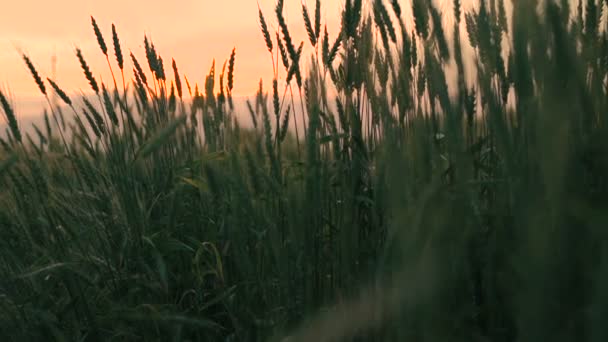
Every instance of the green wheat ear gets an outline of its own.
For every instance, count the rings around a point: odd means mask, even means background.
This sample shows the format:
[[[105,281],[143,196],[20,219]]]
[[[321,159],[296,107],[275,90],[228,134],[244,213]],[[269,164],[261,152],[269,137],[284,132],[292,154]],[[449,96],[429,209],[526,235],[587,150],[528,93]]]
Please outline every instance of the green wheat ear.
[[[114,24],[112,24],[112,34],[114,50],[117,63],[121,71],[124,67],[124,61],[121,47],[118,35]]]
[[[4,93],[0,89],[0,104],[5,114],[11,133],[15,140],[21,143],[22,139],[21,131],[19,129],[15,114]]]
[[[305,27],[307,33],[312,46],[316,46],[317,42],[317,38],[316,33],[314,28],[306,6],[304,3],[301,4],[302,8],[302,13],[304,21]]]
[[[280,0],[277,4],[276,9],[275,7],[275,12],[280,29],[281,33],[283,34],[283,38],[286,49],[290,57],[293,61],[295,59],[296,51],[293,41],[289,32],[283,12],[283,0]]]
[[[289,127],[290,118],[291,114],[291,108],[292,107],[288,106],[285,112],[281,125],[279,137],[279,141],[282,142],[285,140]]]
[[[228,65],[228,72],[227,76],[228,82],[228,88],[231,92],[232,91],[234,84],[234,71],[236,56],[236,48],[233,48],[232,52],[231,53]]]
[[[52,80],[49,78],[47,78],[47,80],[53,89],[62,100],[65,103],[69,106],[72,106],[72,102],[68,95]]]
[[[381,17],[379,18],[384,25],[393,43],[396,43],[396,31],[386,8],[382,0],[376,0],[374,3],[374,9],[378,14]]]
[[[99,129],[92,116],[84,109],[82,109],[82,112],[84,116],[96,137],[99,138],[101,137],[101,133]]]
[[[289,69],[289,61],[288,57],[287,52],[280,38],[280,36],[278,32],[276,34],[277,43],[279,50],[281,58],[282,63],[286,71],[290,70]]]
[[[426,0],[414,0],[412,1],[414,20],[415,26],[417,34],[425,40],[428,36],[429,27],[428,24],[428,9],[426,5]]]
[[[141,80],[143,84],[148,85],[147,80],[146,74],[144,72],[140,64],[137,59],[131,51],[130,55],[135,71],[135,75]]]
[[[98,84],[91,71],[83,56],[82,52],[80,48],[76,48],[76,54],[84,74],[92,89],[98,95],[100,90]]]
[[[247,98],[246,104],[255,130],[258,126],[257,121],[257,116],[255,110],[254,110],[250,100],[248,99]]]
[[[438,10],[432,5],[430,7],[431,16],[433,24],[433,28],[434,36],[439,48],[440,56],[443,61],[447,61],[450,55],[447,41],[444,32],[441,19],[441,16]]]
[[[101,133],[105,133],[105,124],[103,118],[96,108],[93,106],[87,98],[83,96],[82,99],[85,106],[88,110],[88,112],[92,117],[95,121],[96,126]]]
[[[118,117],[116,113],[115,109],[105,85],[102,85],[102,90],[103,102],[107,113],[113,125],[118,125]]]
[[[234,105],[233,101],[232,92],[234,85],[234,72],[236,57],[236,48],[233,48],[229,61],[228,66],[228,71],[227,78],[228,86],[227,84],[228,90],[228,102],[231,110],[234,109]]]
[[[38,87],[42,94],[46,96],[47,95],[46,88],[38,72],[28,56],[24,54],[23,53],[22,57],[24,60],[28,69],[29,69],[30,73],[34,79]]]
[[[91,18],[91,23],[99,46],[103,54],[107,57],[108,55],[108,49],[100,29],[99,28],[96,21],[92,15]]]
[[[454,0],[453,7],[454,15],[455,19],[455,23],[460,23],[461,19],[462,8],[461,4],[461,0]]]
[[[258,4],[259,19],[260,25],[262,32],[267,48],[270,53],[272,53],[273,49],[273,45],[268,28],[267,24],[262,11]]]
[[[315,23],[314,27],[315,35],[317,42],[320,37],[321,33],[321,0],[316,0],[315,7]]]
[[[172,59],[172,68],[173,68],[175,84],[178,96],[181,100],[182,96],[182,85],[180,77],[178,70],[177,65],[174,59]]]
[[[326,24],[324,27],[324,31],[321,50],[322,62],[324,66],[327,66],[327,62],[329,53],[329,38]]]

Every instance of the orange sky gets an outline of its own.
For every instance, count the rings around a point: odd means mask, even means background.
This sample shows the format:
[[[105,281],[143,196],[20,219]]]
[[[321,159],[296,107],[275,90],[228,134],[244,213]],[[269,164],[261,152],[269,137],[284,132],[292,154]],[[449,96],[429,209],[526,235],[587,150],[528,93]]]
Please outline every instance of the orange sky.
[[[258,78],[272,73],[272,66],[258,27],[256,0],[227,0],[221,1],[199,0],[178,0],[170,1],[148,0],[106,0],[102,1],[80,0],[21,0],[8,3],[0,13],[0,86],[9,89],[15,97],[36,95],[37,89],[19,55],[16,47],[21,48],[30,55],[41,73],[49,77],[51,73],[51,57],[55,52],[57,56],[57,81],[67,89],[87,88],[74,53],[74,46],[82,48],[84,55],[98,77],[108,78],[107,67],[99,49],[91,28],[90,15],[94,15],[103,32],[107,43],[111,47],[111,23],[116,24],[124,52],[131,50],[144,63],[143,34],[150,34],[168,69],[171,58],[175,58],[181,71],[192,80],[202,80],[214,57],[220,65],[229,55],[233,47],[237,46],[236,94],[248,94],[255,90]],[[299,11],[300,0],[286,0],[288,22],[293,26],[295,37],[300,40],[304,39]],[[328,21],[334,21],[341,6],[341,0],[323,0],[324,14]],[[268,18],[272,15],[274,0],[259,0]],[[313,7],[314,1],[308,0]]]
[[[181,73],[187,75],[191,81],[201,83],[214,58],[220,66],[229,55],[233,47],[237,47],[237,55],[234,91],[236,95],[250,95],[255,91],[259,79],[263,77],[267,84],[272,76],[272,66],[259,29],[256,0],[120,0],[21,0],[8,2],[0,12],[0,88],[9,91],[16,102],[38,95],[38,91],[19,54],[18,48],[28,53],[43,76],[51,76],[51,55],[57,54],[57,82],[71,95],[81,90],[89,91],[74,53],[74,47],[80,47],[98,79],[108,82],[110,77],[106,63],[100,51],[91,28],[90,15],[94,15],[102,30],[111,53],[111,23],[116,24],[125,57],[131,49],[142,63],[146,65],[143,44],[144,33],[150,36],[165,62],[165,68],[169,71],[171,58],[175,58]],[[285,0],[286,16],[294,37],[296,41],[306,40],[300,8],[301,1],[307,2],[312,12],[315,0]],[[337,33],[338,16],[344,0],[322,0],[323,12],[323,21],[328,23],[331,40]],[[268,20],[271,31],[276,25],[272,18],[275,0],[258,0]],[[452,16],[452,0],[435,0],[446,16]],[[402,0],[405,17],[410,13],[410,0]],[[131,67],[129,62],[126,66],[129,80]],[[465,5],[473,0],[464,0]]]

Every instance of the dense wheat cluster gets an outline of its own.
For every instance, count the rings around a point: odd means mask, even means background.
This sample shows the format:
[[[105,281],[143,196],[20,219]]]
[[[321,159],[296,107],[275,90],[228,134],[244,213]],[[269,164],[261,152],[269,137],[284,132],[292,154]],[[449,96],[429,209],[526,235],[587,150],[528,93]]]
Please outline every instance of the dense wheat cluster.
[[[0,104],[8,129],[0,144],[0,335],[6,341],[607,341],[608,333],[608,41],[604,14],[608,1],[581,0],[571,9],[567,0],[525,1],[482,0],[472,11],[464,11],[459,0],[450,8],[437,8],[431,0],[345,0],[339,32],[327,32],[320,0],[301,5],[306,37],[291,34],[283,12],[284,0],[278,0],[273,13],[256,12],[274,75],[261,75],[259,93],[247,102],[252,128],[241,128],[231,91],[238,80],[238,46],[221,65],[214,62],[203,84],[191,84],[179,71],[177,61],[162,60],[152,41],[145,37],[145,58],[124,52],[116,26],[111,26],[111,43],[92,17],[94,35],[113,77],[109,84],[98,81],[81,50],[74,51],[93,95],[70,96],[57,83],[39,74],[34,61],[22,56],[48,106],[44,125],[25,133],[6,93],[0,91]],[[453,11],[453,27],[443,27],[444,11]],[[414,22],[403,19],[404,5],[411,6]],[[462,53],[467,43],[475,54]],[[475,73],[464,72],[468,62]]]

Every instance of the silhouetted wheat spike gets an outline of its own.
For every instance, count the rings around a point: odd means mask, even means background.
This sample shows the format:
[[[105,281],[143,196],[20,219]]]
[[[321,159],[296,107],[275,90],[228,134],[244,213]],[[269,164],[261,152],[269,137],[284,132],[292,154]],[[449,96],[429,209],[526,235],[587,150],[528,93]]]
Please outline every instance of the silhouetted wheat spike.
[[[478,31],[476,21],[474,15],[466,12],[465,17],[465,21],[470,45],[474,48],[478,48]]]
[[[190,96],[192,96],[192,93],[190,84],[188,79],[187,76],[184,75],[184,80]]]
[[[316,40],[318,41],[321,33],[321,0],[316,0],[315,9],[315,26],[314,24],[315,36]]]
[[[362,0],[347,0],[342,14],[342,27],[343,33],[346,37],[351,38],[355,38],[357,34],[359,23],[361,22],[362,14]]]
[[[42,94],[46,96],[46,88],[40,76],[35,67],[28,56],[24,54],[22,56],[28,68],[38,87]]]
[[[462,8],[461,4],[461,0],[454,0],[453,6],[455,21],[456,23],[460,23],[461,19]]]
[[[102,92],[104,105],[106,109],[106,111],[111,121],[114,125],[118,125],[118,118],[113,104],[110,98],[109,93],[106,88],[105,85],[102,85]]]
[[[95,121],[97,127],[102,134],[105,133],[105,124],[103,118],[98,111],[90,102],[87,98],[83,96],[82,98],[83,102],[87,108],[89,113],[90,113]]]
[[[157,64],[156,62],[157,68],[157,72],[156,70],[157,77],[159,80],[166,81],[166,78],[164,70],[164,65],[162,57],[159,55],[157,55],[156,58]]]
[[[282,63],[286,71],[290,70],[289,69],[289,61],[288,57],[287,52],[281,40],[278,31],[276,35],[277,41],[277,45],[278,45]]]
[[[296,58],[296,50],[287,26],[286,21],[283,15],[283,2],[284,1],[280,0],[277,4],[275,11],[277,18],[278,23],[282,33],[286,49],[289,55],[292,60]]]
[[[374,8],[378,7],[377,8],[377,10],[382,19],[382,21],[393,43],[396,43],[396,32],[391,19],[385,6],[382,0],[375,0],[374,4]]]
[[[306,5],[303,3],[301,4],[302,8],[302,13],[306,30],[310,41],[312,46],[316,46],[317,41],[316,38],[316,34],[311,21]]]
[[[157,79],[159,79],[158,70],[159,70],[158,61],[158,56],[155,49],[154,44],[149,41],[146,35],[144,38],[144,44],[148,65],[150,70],[156,78]]]
[[[83,107],[82,112],[86,119],[93,132],[97,138],[100,138],[101,137],[101,133],[97,125],[94,120],[88,112],[87,112]]]
[[[175,84],[177,91],[178,96],[181,100],[182,96],[182,86],[180,77],[176,63],[174,59],[172,59],[172,66],[174,74]]]
[[[412,2],[414,19],[416,31],[418,35],[424,39],[428,38],[428,9],[427,5],[426,0],[413,0]]]
[[[112,33],[113,43],[116,60],[118,65],[121,70],[122,71],[124,67],[124,61],[121,47],[116,28],[114,24],[112,24]]]
[[[287,133],[289,126],[290,116],[291,112],[291,108],[292,107],[288,106],[285,112],[282,123],[281,124],[279,140],[281,142],[283,142],[287,134]]]
[[[259,19],[260,25],[266,46],[269,52],[272,54],[273,49],[273,45],[272,40],[270,36],[269,30],[262,11],[258,4]]]
[[[218,98],[221,98],[222,102],[224,100],[225,96],[225,89],[224,85],[225,73],[227,64],[228,60],[224,61],[222,68],[222,70],[219,77],[219,94]]]
[[[168,109],[170,113],[174,113],[177,107],[176,105],[177,101],[176,98],[175,87],[174,82],[171,82],[170,89],[169,98]]]
[[[278,140],[279,133],[280,115],[280,103],[278,89],[278,82],[276,78],[274,78],[273,81],[273,105],[275,117],[276,131],[275,137],[275,141]]]
[[[133,71],[135,80],[134,81],[134,87],[140,100],[142,105],[147,105],[147,99],[148,99],[146,87],[148,86],[143,83],[143,82],[136,68],[134,66]]]
[[[108,49],[102,34],[93,16],[91,16],[91,21],[98,44],[103,54],[107,57],[108,55]]]
[[[135,70],[135,74],[139,77],[143,84],[147,85],[147,78],[141,67],[141,66],[136,58],[132,52],[130,54],[134,67]]]
[[[254,129],[257,129],[257,116],[255,110],[254,110],[250,100],[248,98],[246,102],[246,103],[252,122]]]
[[[227,73],[228,88],[231,92],[233,90],[234,82],[234,73],[236,54],[236,48],[233,48],[232,52],[231,53],[228,65],[228,75]]]
[[[327,29],[327,27],[325,24],[324,29],[324,33],[322,43],[322,61],[325,67],[329,64],[328,62],[329,54],[329,37]]]
[[[446,62],[449,58],[449,50],[446,38],[445,36],[439,11],[431,4],[430,9],[433,25],[433,34],[437,43],[441,59]]]
[[[236,48],[233,48],[228,64],[227,84],[228,90],[228,102],[231,110],[234,109],[234,105],[233,101],[232,92],[234,85],[234,75],[236,56]]]
[[[391,5],[395,14],[397,18],[401,18],[402,12],[402,10],[398,0],[391,0]],[[456,0],[454,1],[458,1],[460,0]]]
[[[302,87],[302,79],[299,61],[302,53],[303,47],[304,42],[301,42],[300,46],[299,46],[294,58],[292,61],[289,71],[286,78],[286,82],[289,83],[291,80],[293,76],[295,76],[298,87]]]
[[[20,131],[18,125],[14,112],[7,99],[3,92],[0,89],[0,104],[2,107],[4,112],[11,132],[14,139],[20,143],[22,140],[22,136]]]
[[[332,47],[329,51],[327,59],[327,66],[331,68],[332,64],[336,57],[338,53],[340,46],[341,42],[341,38],[339,35],[332,46]]]
[[[97,83],[91,71],[82,54],[82,52],[80,48],[76,48],[76,54],[85,75],[85,76],[89,83],[93,91],[97,94],[99,94],[99,88]]]
[[[67,95],[54,81],[49,78],[47,78],[47,80],[53,89],[59,96],[62,100],[63,102],[70,106],[72,106],[72,102],[70,98]]]
[[[383,16],[382,16],[379,4],[381,4],[381,1],[377,0],[374,2],[373,11],[374,15],[373,16],[375,24],[379,32],[382,42],[384,49],[386,52],[390,51],[389,41],[387,29],[385,25]]]

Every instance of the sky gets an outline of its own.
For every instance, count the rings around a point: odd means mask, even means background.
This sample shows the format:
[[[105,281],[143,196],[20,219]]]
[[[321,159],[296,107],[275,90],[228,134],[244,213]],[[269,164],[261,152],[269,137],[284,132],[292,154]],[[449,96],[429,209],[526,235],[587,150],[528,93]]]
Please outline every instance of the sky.
[[[79,94],[81,90],[88,91],[88,87],[74,53],[76,47],[81,48],[96,77],[106,82],[111,82],[106,60],[100,50],[92,30],[90,15],[94,16],[103,33],[111,54],[111,23],[116,25],[125,58],[131,50],[142,63],[146,65],[143,44],[144,35],[149,35],[165,62],[165,69],[169,71],[171,58],[175,59],[182,75],[186,75],[192,83],[202,83],[214,58],[220,67],[229,56],[233,46],[237,51],[234,95],[247,96],[255,92],[260,78],[264,78],[267,84],[272,77],[272,65],[259,29],[258,14],[258,1],[268,20],[270,30],[274,32],[276,25],[273,15],[275,0],[102,0],[21,0],[8,2],[0,12],[0,89],[10,94],[16,106],[28,115],[44,102],[21,58],[19,51],[27,52],[43,77],[52,77],[51,57],[56,56],[56,82],[70,94]],[[286,17],[295,41],[307,40],[303,25],[301,10],[302,1],[308,4],[310,12],[314,10],[314,0],[285,0]],[[322,16],[329,29],[330,39],[334,38],[339,28],[339,14],[345,0],[322,0]],[[447,16],[451,16],[452,0],[435,0]],[[406,18],[410,13],[410,0],[401,0]],[[127,79],[131,78],[131,63],[126,63]],[[466,8],[474,0],[464,0],[462,5]],[[114,57],[110,54],[112,66],[117,70]]]
[[[111,23],[116,25],[125,56],[130,50],[145,64],[143,42],[144,35],[149,35],[166,63],[165,68],[170,68],[171,57],[175,59],[182,74],[188,76],[191,81],[201,83],[209,69],[214,58],[220,66],[235,46],[237,50],[235,89],[235,95],[247,95],[255,91],[260,77],[272,75],[272,65],[259,29],[256,0],[225,0],[221,1],[201,0],[103,0],[54,0],[50,1],[32,0],[21,0],[8,3],[0,13],[0,87],[9,91],[16,98],[36,96],[39,92],[19,54],[20,49],[30,56],[41,74],[48,78],[52,74],[51,57],[56,54],[56,79],[64,89],[88,89],[74,52],[76,46],[81,48],[96,77],[109,81],[110,76],[105,58],[101,53],[92,30],[90,15],[94,16],[111,51]],[[301,27],[300,0],[286,0],[286,15],[295,36],[301,40],[306,37]],[[335,22],[341,6],[341,0],[323,0],[323,13],[330,26]],[[258,0],[268,19],[273,15],[274,0]],[[309,0],[311,11],[315,1]],[[114,56],[110,60],[116,69]],[[269,21],[271,29],[275,24]],[[126,69],[131,70],[130,62]]]

